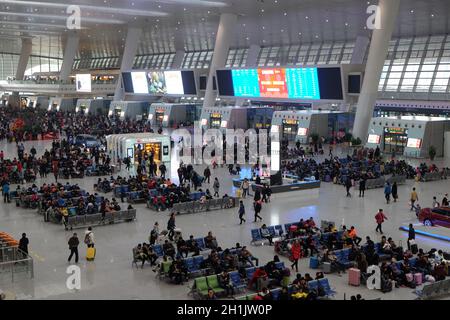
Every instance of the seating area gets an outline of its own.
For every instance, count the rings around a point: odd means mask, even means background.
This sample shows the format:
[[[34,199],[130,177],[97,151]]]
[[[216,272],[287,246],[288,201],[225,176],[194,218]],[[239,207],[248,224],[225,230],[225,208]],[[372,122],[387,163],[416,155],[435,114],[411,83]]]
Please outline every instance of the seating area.
[[[425,300],[432,299],[440,297],[444,295],[449,295],[450,293],[450,279],[444,279],[446,280],[437,281],[433,283],[428,283],[423,286],[422,289],[418,289],[414,292],[418,295],[418,299]]]
[[[97,226],[106,224],[110,224],[120,222],[130,222],[136,220],[136,209],[132,209],[128,210],[120,211],[106,213],[104,219],[101,213],[91,214],[92,215],[73,216],[69,216],[67,220],[67,225],[70,229],[77,228],[82,228],[92,226]]]
[[[443,175],[439,172],[430,172],[428,173],[424,173],[426,174],[422,175],[421,180],[423,182],[437,181],[441,180],[442,176]]]

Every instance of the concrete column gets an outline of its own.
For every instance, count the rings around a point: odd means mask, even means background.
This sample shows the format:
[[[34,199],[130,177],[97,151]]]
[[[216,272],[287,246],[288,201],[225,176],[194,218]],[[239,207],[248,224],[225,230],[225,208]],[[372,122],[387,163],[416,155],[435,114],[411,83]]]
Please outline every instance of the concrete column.
[[[251,45],[249,48],[245,65],[245,67],[252,68],[258,67],[257,66],[259,53],[261,48],[259,45]],[[237,99],[236,100],[236,106],[241,106],[245,103],[245,99],[239,98]]]
[[[22,80],[24,79],[24,75],[28,64],[29,58],[32,52],[32,39],[28,38],[22,38],[22,43],[21,52],[16,71],[15,79],[18,80]]]
[[[79,34],[76,32],[70,32],[67,38],[64,50],[63,62],[61,67],[59,79],[64,82],[68,81],[73,65],[76,54],[78,49],[79,43]]]
[[[124,96],[124,91],[122,87],[122,78],[121,73],[132,69],[134,60],[140,40],[142,33],[142,27],[133,25],[129,25],[126,38],[124,50],[122,56],[121,64],[120,73],[114,96],[114,101],[123,100]]]
[[[366,53],[370,42],[369,38],[365,36],[358,36],[356,40],[350,64],[363,64]]]
[[[183,50],[177,50],[175,54],[175,55],[172,66],[173,69],[181,69],[183,60],[184,58],[185,51]]]
[[[361,93],[359,97],[353,131],[353,137],[358,137],[364,142],[367,136],[370,121],[372,117],[375,103],[378,95],[378,87],[384,63],[387,55],[389,43],[394,29],[396,20],[399,10],[400,0],[379,0],[379,12],[381,19],[381,29],[377,29],[373,30],[368,59]]]
[[[204,98],[203,107],[214,106],[216,97],[216,94],[213,90],[213,77],[215,77],[216,70],[224,67],[225,66],[233,34],[233,31],[237,21],[237,16],[233,14],[225,13],[221,14],[215,44],[213,55],[210,67],[209,76],[207,81],[207,85]]]

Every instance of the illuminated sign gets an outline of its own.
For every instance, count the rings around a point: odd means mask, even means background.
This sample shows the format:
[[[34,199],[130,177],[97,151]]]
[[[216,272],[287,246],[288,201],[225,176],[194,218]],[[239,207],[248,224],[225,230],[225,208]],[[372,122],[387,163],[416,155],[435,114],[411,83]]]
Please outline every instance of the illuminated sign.
[[[293,125],[298,125],[298,121],[293,119],[284,119],[283,122],[284,124]]]
[[[271,171],[273,171],[278,172],[280,169],[280,142],[273,142],[272,140],[271,145]]]
[[[368,143],[379,144],[381,140],[381,136],[372,134],[369,134],[368,139]]]
[[[422,139],[410,138],[408,138],[407,143],[407,147],[412,148],[420,149],[421,147]]]
[[[220,118],[223,116],[219,113],[211,113],[211,118]]]
[[[298,131],[297,135],[300,136],[307,136],[308,130],[308,128],[299,128]]]

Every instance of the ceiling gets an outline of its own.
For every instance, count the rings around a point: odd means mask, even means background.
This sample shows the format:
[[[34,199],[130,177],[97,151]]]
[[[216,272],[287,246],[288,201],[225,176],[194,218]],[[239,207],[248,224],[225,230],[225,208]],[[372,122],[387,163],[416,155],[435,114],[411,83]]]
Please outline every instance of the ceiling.
[[[46,0],[38,1],[0,0],[0,52],[20,52],[20,37],[33,37],[33,54],[61,56],[66,33],[67,7],[74,4],[80,7],[81,21],[79,57],[119,56],[125,43],[127,24],[131,23],[142,25],[144,32],[138,47],[138,54],[173,52],[177,49],[184,49],[189,51],[213,49],[220,13],[229,12],[239,15],[232,47],[247,47],[254,43],[263,46],[307,42],[316,42],[342,40],[354,40],[357,35],[370,34],[365,26],[368,15],[365,9],[376,1],[352,0],[152,0]],[[400,12],[394,37],[406,37],[418,35],[440,34],[449,32],[450,0],[402,0]]]

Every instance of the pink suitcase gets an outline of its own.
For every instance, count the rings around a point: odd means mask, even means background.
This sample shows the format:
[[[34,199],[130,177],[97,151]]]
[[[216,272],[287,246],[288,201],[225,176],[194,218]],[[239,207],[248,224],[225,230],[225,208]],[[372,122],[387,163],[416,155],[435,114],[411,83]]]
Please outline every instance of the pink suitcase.
[[[421,285],[423,281],[422,277],[422,273],[415,273],[414,276],[414,280],[416,285]]]
[[[349,281],[349,285],[356,286],[360,286],[360,270],[355,268],[352,268],[348,270]]]

